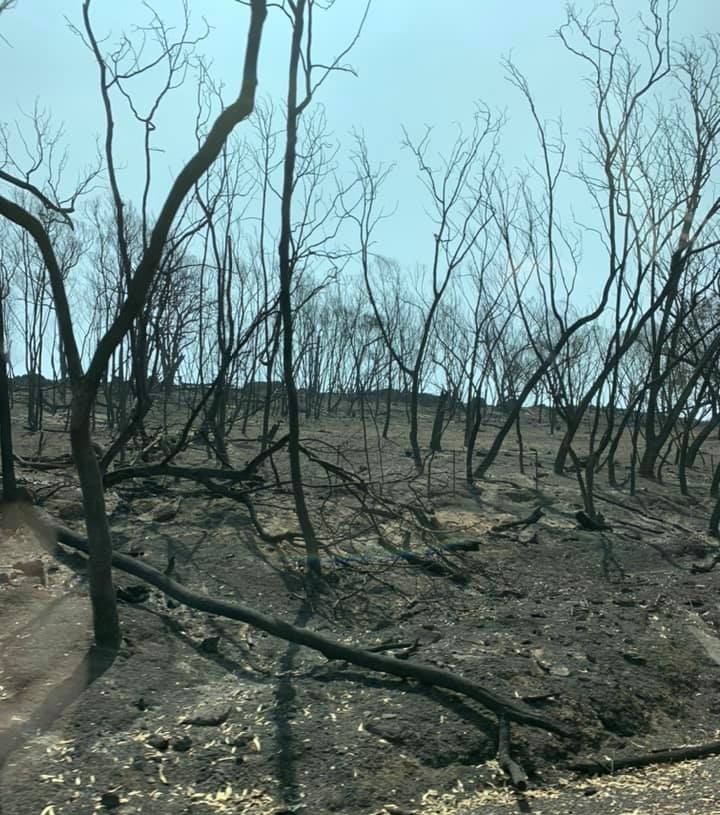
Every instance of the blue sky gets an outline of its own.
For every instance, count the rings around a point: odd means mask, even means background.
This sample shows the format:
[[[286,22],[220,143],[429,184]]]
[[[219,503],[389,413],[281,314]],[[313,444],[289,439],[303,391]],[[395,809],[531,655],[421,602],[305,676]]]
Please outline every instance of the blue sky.
[[[400,149],[403,125],[413,135],[420,135],[426,125],[434,126],[433,147],[441,153],[451,144],[456,122],[469,128],[475,103],[481,101],[508,116],[502,144],[506,164],[511,168],[537,156],[533,127],[519,93],[507,83],[500,58],[510,55],[528,78],[543,118],[562,116],[571,148],[590,119],[591,99],[581,79],[579,61],[567,53],[553,34],[564,19],[564,3],[557,0],[374,0],[362,37],[348,60],[357,69],[358,77],[338,73],[323,88],[318,99],[326,106],[328,125],[343,149],[350,149],[350,131],[363,130],[372,160],[398,164],[385,189],[386,207],[397,211],[383,229],[380,251],[407,266],[428,262],[433,234],[423,215],[422,192],[411,157]],[[0,17],[0,75],[3,79],[0,120],[10,122],[39,101],[65,129],[71,167],[81,167],[94,150],[95,139],[102,129],[95,64],[64,19],[81,24],[81,0],[18,0],[14,9]],[[214,76],[232,92],[238,87],[248,11],[233,0],[190,1],[190,7],[199,29],[203,13],[213,32],[199,48],[213,63]],[[164,152],[156,154],[155,201],[160,201],[172,176],[193,148],[194,86],[190,81],[170,99],[154,141]],[[281,102],[286,71],[289,28],[279,11],[271,11],[266,26],[260,69],[260,92]],[[351,34],[363,9],[362,0],[337,0],[333,9],[318,22],[316,55],[330,59]],[[91,11],[98,35],[109,34],[112,43],[120,30],[147,18],[139,0],[93,0]],[[679,0],[672,31],[675,38],[720,30],[720,4],[714,0]],[[121,178],[127,197],[135,196],[143,157],[130,130],[121,132],[126,143]],[[617,0],[628,30],[638,11],[648,6],[641,0]],[[169,24],[178,19],[179,1],[159,0],[152,5]]]

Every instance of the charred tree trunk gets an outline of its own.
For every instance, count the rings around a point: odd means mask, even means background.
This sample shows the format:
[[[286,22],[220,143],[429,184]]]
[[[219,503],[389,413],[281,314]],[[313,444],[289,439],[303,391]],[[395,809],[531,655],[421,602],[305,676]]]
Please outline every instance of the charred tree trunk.
[[[5,305],[3,293],[0,290],[0,454],[2,469],[2,496],[4,500],[13,501],[16,495],[17,489],[14,466],[12,436],[12,426],[9,384],[7,372],[7,359],[5,345],[5,324],[4,315]]]
[[[288,85],[286,139],[281,207],[281,228],[278,248],[280,275],[279,308],[282,324],[282,354],[289,437],[288,450],[295,510],[306,547],[306,566],[309,576],[321,577],[319,545],[306,502],[300,455],[300,407],[294,372],[292,282],[295,260],[291,255],[292,231],[291,209],[295,177],[298,121],[302,111],[297,99],[298,74],[306,4],[305,0],[298,0],[293,11],[293,28]]]
[[[112,575],[112,539],[106,512],[102,474],[91,440],[90,421],[96,391],[83,381],[75,385],[71,409],[70,439],[72,452],[80,481],[90,557],[88,564],[90,595],[96,644],[101,648],[118,649],[121,643],[121,634]]]
[[[445,414],[450,393],[442,390],[438,403],[432,429],[430,445],[430,449],[432,453],[442,452],[442,437],[445,421]]]

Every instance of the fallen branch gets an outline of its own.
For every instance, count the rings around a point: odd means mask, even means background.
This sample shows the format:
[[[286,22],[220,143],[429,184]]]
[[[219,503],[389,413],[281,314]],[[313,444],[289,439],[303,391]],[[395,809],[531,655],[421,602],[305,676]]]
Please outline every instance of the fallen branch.
[[[498,736],[497,759],[501,767],[507,774],[514,788],[522,791],[527,789],[528,778],[526,773],[521,766],[510,757],[510,728],[509,723],[504,715],[500,715],[498,721]]]
[[[302,540],[302,534],[289,531],[278,533],[270,533],[265,530],[258,516],[254,505],[249,495],[245,493],[236,492],[231,489],[224,486],[218,485],[209,480],[204,479],[200,481],[206,488],[210,492],[221,497],[236,501],[246,507],[252,523],[258,535],[263,541],[274,545],[285,541],[292,544],[297,540]]]
[[[708,561],[702,564],[692,564],[691,569],[690,568],[691,573],[706,573],[712,571],[720,561],[720,553],[717,553]]]
[[[262,478],[256,473],[263,462],[287,443],[288,436],[284,436],[252,460],[240,470],[199,467],[180,466],[162,463],[144,466],[121,468],[105,473],[103,477],[103,485],[107,488],[125,480],[163,476],[168,476],[198,481],[204,481],[212,479],[234,482],[247,481],[254,483],[262,483]]]
[[[52,459],[25,459],[14,453],[13,458],[20,466],[41,471],[48,471],[58,469],[65,469],[73,465],[73,461],[71,456],[65,455]]]
[[[633,506],[625,502],[598,494],[594,496],[596,501],[602,501],[626,510],[635,515],[657,523],[663,528],[672,527],[680,531],[694,535],[697,535],[698,530],[689,528],[670,520],[666,517],[659,517],[648,513],[639,511],[638,506]]]
[[[541,507],[537,507],[530,515],[523,519],[515,521],[502,523],[491,527],[490,532],[498,532],[521,526],[527,526],[537,522],[545,515]]]
[[[565,765],[567,769],[580,773],[591,774],[611,774],[622,769],[643,767],[663,763],[671,763],[710,756],[711,755],[720,754],[720,741],[715,741],[704,744],[681,747],[616,758],[591,759],[578,761]]]
[[[393,558],[405,561],[409,564],[420,568],[432,575],[446,577],[461,583],[466,583],[470,580],[467,574],[446,561],[442,562],[437,558],[442,558],[442,551],[433,549],[427,550],[431,557],[414,553],[409,549],[411,536],[409,531],[405,532],[401,549],[390,543],[384,535],[380,532],[379,527],[375,527],[378,534],[378,542],[380,546],[390,553]]]
[[[342,644],[318,633],[295,626],[277,617],[270,617],[246,606],[217,599],[193,592],[163,573],[137,560],[117,552],[112,552],[112,565],[154,586],[168,596],[187,606],[203,612],[244,622],[282,639],[300,644],[320,652],[329,659],[340,660],[371,670],[417,681],[426,685],[442,687],[473,699],[498,715],[504,715],[507,719],[568,737],[575,736],[577,731],[573,725],[557,721],[530,710],[508,698],[495,693],[469,680],[433,666],[407,661]],[[64,545],[88,554],[88,545],[85,539],[62,527],[55,527],[54,531],[57,541]]]
[[[445,553],[479,551],[481,540],[478,538],[460,538],[462,539],[453,540],[436,547],[436,551]]]

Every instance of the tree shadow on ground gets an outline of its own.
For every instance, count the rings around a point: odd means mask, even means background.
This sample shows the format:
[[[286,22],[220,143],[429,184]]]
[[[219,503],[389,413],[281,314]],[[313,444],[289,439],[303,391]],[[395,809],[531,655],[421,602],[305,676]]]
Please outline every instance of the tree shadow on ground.
[[[11,755],[27,741],[37,735],[38,731],[43,732],[48,730],[68,706],[78,699],[87,688],[104,674],[114,663],[117,653],[104,649],[99,649],[93,646],[87,652],[83,659],[72,673],[57,685],[51,688],[46,697],[27,721],[22,722],[0,734],[0,772],[5,767]]]

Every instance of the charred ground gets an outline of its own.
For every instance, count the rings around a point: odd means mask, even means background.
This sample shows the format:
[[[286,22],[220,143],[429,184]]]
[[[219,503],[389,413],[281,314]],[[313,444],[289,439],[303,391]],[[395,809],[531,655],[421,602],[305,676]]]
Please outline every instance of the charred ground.
[[[720,636],[717,571],[698,571],[718,550],[707,529],[709,466],[693,468],[691,496],[679,496],[669,467],[665,484],[640,480],[636,496],[597,484],[597,500],[610,529],[593,533],[579,528],[574,512],[580,507],[575,478],[552,475],[554,445],[532,411],[523,415],[527,470],[520,475],[516,451],[508,451],[473,492],[452,471],[452,445],[461,446],[460,430],[452,424],[429,473],[416,478],[403,446],[402,410],[398,406],[397,437],[380,443],[386,492],[399,504],[415,500],[435,516],[442,542],[470,542],[478,546],[436,554],[438,546],[385,520],[387,540],[423,559],[415,563],[381,549],[343,490],[309,472],[312,511],[339,543],[323,551],[327,586],[308,603],[303,576],[303,552],[296,542],[267,543],[260,538],[245,506],[188,481],[165,477],[124,482],[106,493],[116,548],[172,575],[192,590],[244,604],[351,644],[442,667],[579,728],[578,738],[566,739],[533,728],[513,726],[511,753],[530,775],[531,789],[517,798],[496,763],[497,719],[486,710],[449,692],[363,671],[241,625],[193,611],[117,571],[125,639],[122,653],[109,668],[84,661],[91,635],[81,557],[65,550],[60,558],[48,555],[27,522],[27,510],[3,508],[1,566],[42,558],[48,567],[47,582],[13,568],[0,591],[3,658],[1,711],[5,751],[0,803],[3,814],[93,812],[98,806],[124,812],[370,813],[375,812],[490,812],[603,812],[632,803],[643,812],[710,812],[714,761],[660,768],[602,781],[571,774],[569,764],[590,757],[609,762],[659,749],[718,739]],[[72,467],[51,469],[20,468],[20,475],[45,514],[82,533],[81,501]],[[358,419],[326,419],[311,428],[317,450],[370,481],[378,479],[378,449],[367,457]],[[269,534],[295,529],[288,488],[276,485],[268,462],[262,472],[267,484],[252,495],[257,517]],[[257,428],[252,426],[231,448],[239,466],[257,452]],[[67,452],[48,418],[46,461]],[[21,459],[32,455],[38,439],[21,431],[16,441]],[[204,452],[189,447],[182,460],[190,467],[206,463]],[[506,527],[540,507],[543,514],[535,524]]]

